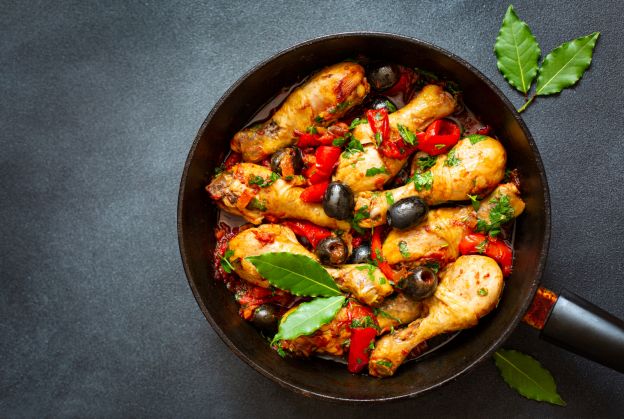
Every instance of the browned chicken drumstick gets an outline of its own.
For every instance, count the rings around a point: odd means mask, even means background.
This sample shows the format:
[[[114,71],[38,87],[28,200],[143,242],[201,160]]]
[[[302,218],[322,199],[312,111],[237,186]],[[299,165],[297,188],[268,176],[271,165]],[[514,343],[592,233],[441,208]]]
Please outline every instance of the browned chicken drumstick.
[[[352,107],[361,103],[369,91],[369,85],[366,80],[364,68],[355,62],[343,62],[328,67],[320,71],[304,84],[293,91],[270,119],[262,124],[256,125],[238,132],[231,141],[231,146],[234,151],[241,153],[244,161],[258,162],[269,156],[278,150],[295,143],[294,130],[305,131],[308,126],[317,125],[326,126],[343,117]]]
[[[497,263],[489,257],[477,255],[462,256],[440,272],[440,283],[432,297],[422,301],[425,316],[414,321],[404,328],[384,336],[377,341],[369,362],[369,374],[379,377],[392,376],[411,351],[426,340],[438,335],[464,329],[475,326],[480,318],[486,315],[497,306],[503,287],[503,274]]]
[[[391,203],[407,197],[416,196],[422,198],[428,205],[435,205],[447,202],[468,200],[468,194],[482,196],[490,192],[503,179],[506,162],[506,153],[501,143],[493,138],[487,137],[476,142],[469,138],[465,138],[459,141],[449,154],[439,156],[433,166],[427,171],[419,173],[417,168],[415,178],[403,186],[381,192],[367,191],[356,194],[355,212],[367,215],[358,222],[360,226],[366,228],[377,226],[386,223],[386,215]],[[448,159],[453,152],[453,160]],[[419,163],[416,157],[413,162]]]
[[[206,188],[219,207],[227,212],[241,216],[253,224],[259,224],[266,218],[273,219],[294,218],[310,221],[320,226],[348,231],[350,227],[349,222],[337,220],[326,215],[321,204],[306,203],[301,201],[300,196],[304,189],[275,176],[270,169],[263,166],[251,163],[239,163],[228,170],[217,175]]]
[[[340,181],[348,185],[354,192],[380,190],[384,184],[398,173],[408,159],[394,159],[383,156],[378,150],[374,143],[374,135],[369,124],[363,124],[355,127],[352,135],[363,144],[364,151],[354,151],[343,152],[334,176],[334,180]],[[426,85],[420,93],[405,106],[397,111],[389,115],[390,136],[397,138],[401,137],[397,125],[401,125],[413,132],[423,131],[434,120],[450,115],[455,110],[456,102],[452,95],[445,91],[439,85]],[[383,169],[380,173],[370,176],[365,175],[369,169]]]

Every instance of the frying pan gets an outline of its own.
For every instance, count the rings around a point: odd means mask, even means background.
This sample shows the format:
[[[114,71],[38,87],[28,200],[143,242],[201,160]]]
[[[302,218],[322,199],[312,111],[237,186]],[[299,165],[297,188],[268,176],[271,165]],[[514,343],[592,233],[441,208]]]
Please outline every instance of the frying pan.
[[[414,396],[438,387],[460,375],[491,355],[513,331],[532,301],[544,269],[550,238],[550,207],[548,185],[539,152],[529,131],[513,106],[493,83],[462,59],[429,43],[397,35],[365,32],[337,34],[307,41],[279,53],[255,67],[230,87],[214,107],[202,125],[189,152],[182,177],[178,205],[178,235],[183,264],[192,291],[204,315],[230,349],[257,371],[281,385],[304,395],[342,401],[377,402]],[[218,216],[217,208],[203,189],[229,150],[229,141],[235,133],[247,124],[256,112],[283,88],[295,84],[316,69],[359,55],[409,66],[423,68],[459,83],[463,91],[465,104],[484,121],[493,126],[508,152],[508,166],[519,170],[522,193],[527,208],[516,224],[514,272],[508,279],[498,308],[473,328],[463,331],[429,356],[401,367],[393,377],[381,380],[349,373],[344,365],[317,358],[308,359],[280,358],[269,346],[260,333],[238,315],[238,307],[223,284],[215,282],[212,261],[215,240],[213,232]],[[551,340],[620,370],[624,371],[624,322],[573,295],[562,294],[552,310],[542,334]]]

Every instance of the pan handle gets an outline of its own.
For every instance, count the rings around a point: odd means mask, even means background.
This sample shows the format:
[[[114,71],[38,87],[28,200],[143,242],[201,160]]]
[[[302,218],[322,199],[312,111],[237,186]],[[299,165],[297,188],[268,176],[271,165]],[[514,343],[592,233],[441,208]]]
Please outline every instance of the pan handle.
[[[563,289],[555,303],[541,332],[540,337],[559,346],[618,371],[624,373],[624,321],[614,316],[573,293]]]

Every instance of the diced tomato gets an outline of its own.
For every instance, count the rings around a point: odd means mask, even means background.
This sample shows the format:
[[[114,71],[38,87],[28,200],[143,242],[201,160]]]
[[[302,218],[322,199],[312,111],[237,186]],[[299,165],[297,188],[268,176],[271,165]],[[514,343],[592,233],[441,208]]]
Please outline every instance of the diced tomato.
[[[297,235],[305,237],[310,243],[315,249],[318,243],[318,242],[331,235],[331,231],[325,228],[316,225],[310,222],[304,221],[300,221],[288,220],[281,223],[290,228]]]
[[[228,170],[236,164],[242,161],[242,154],[234,152],[231,152],[227,158],[224,163],[225,170]]]
[[[308,203],[319,203],[323,201],[323,197],[326,189],[327,189],[329,182],[325,181],[320,183],[314,184],[304,189],[300,196],[302,201]]]
[[[381,233],[383,226],[378,226],[374,228],[371,241],[371,255],[372,259],[376,262],[378,267],[386,277],[388,280],[393,281],[394,277],[394,272],[390,266],[389,263],[384,260],[382,252]]]
[[[429,124],[421,141],[419,138],[418,149],[427,153],[432,156],[446,153],[459,141],[461,132],[458,125],[448,120],[443,119],[439,119]]]
[[[504,276],[507,276],[511,273],[513,261],[513,252],[511,246],[504,241],[497,238],[493,238],[479,233],[473,233],[463,237],[459,245],[459,250],[462,255],[475,254],[483,254],[492,258],[500,265]]]
[[[318,146],[320,143],[317,139],[321,136],[318,134],[304,133],[299,131],[295,131],[294,135],[298,138],[297,145],[299,148],[314,147]]]

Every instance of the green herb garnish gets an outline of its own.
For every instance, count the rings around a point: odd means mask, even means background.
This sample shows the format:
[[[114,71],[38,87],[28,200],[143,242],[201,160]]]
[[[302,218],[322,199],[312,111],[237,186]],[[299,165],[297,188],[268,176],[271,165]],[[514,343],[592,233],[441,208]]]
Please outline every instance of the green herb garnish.
[[[359,125],[368,123],[367,119],[366,118],[362,118],[356,117],[357,118],[353,119],[349,127],[349,130],[353,130],[355,127]]]
[[[384,167],[376,168],[378,167],[375,167],[367,169],[365,174],[367,177],[371,177],[379,174],[383,174],[387,173],[387,171]]]
[[[220,263],[223,270],[227,273],[231,273],[234,269],[234,268],[229,259],[230,257],[234,255],[234,251],[229,249],[228,249],[221,258]]]
[[[480,207],[480,203],[479,199],[477,195],[472,195],[468,194],[467,196],[470,200],[473,207],[475,211],[478,211]]]
[[[411,256],[410,255],[407,244],[405,241],[401,240],[400,242],[399,240],[398,246],[401,254],[403,258],[408,258]]]
[[[411,145],[418,145],[418,143],[416,135],[406,127],[400,124],[396,124],[400,135],[403,140],[407,143]]]
[[[502,225],[513,219],[515,213],[508,196],[502,195],[489,201],[495,205],[493,206],[489,213],[489,224],[484,220],[478,220],[477,222],[476,231],[487,233],[491,236],[494,237],[500,233]]]
[[[465,137],[469,139],[471,144],[474,145],[480,142],[489,138],[489,137],[485,135],[476,134],[472,134]]]
[[[424,173],[417,173],[409,180],[414,182],[415,188],[417,191],[426,190],[431,190],[433,183],[433,175],[431,171],[428,171]]]
[[[385,195],[386,201],[389,206],[393,205],[395,201],[393,196],[391,192],[385,192]]]
[[[452,167],[457,165],[462,161],[454,154],[456,153],[456,149],[454,148],[448,153],[447,158],[444,163],[446,167]]]
[[[437,156],[427,156],[425,157],[419,157],[417,161],[417,164],[420,171],[424,171],[434,166],[437,160]]]

